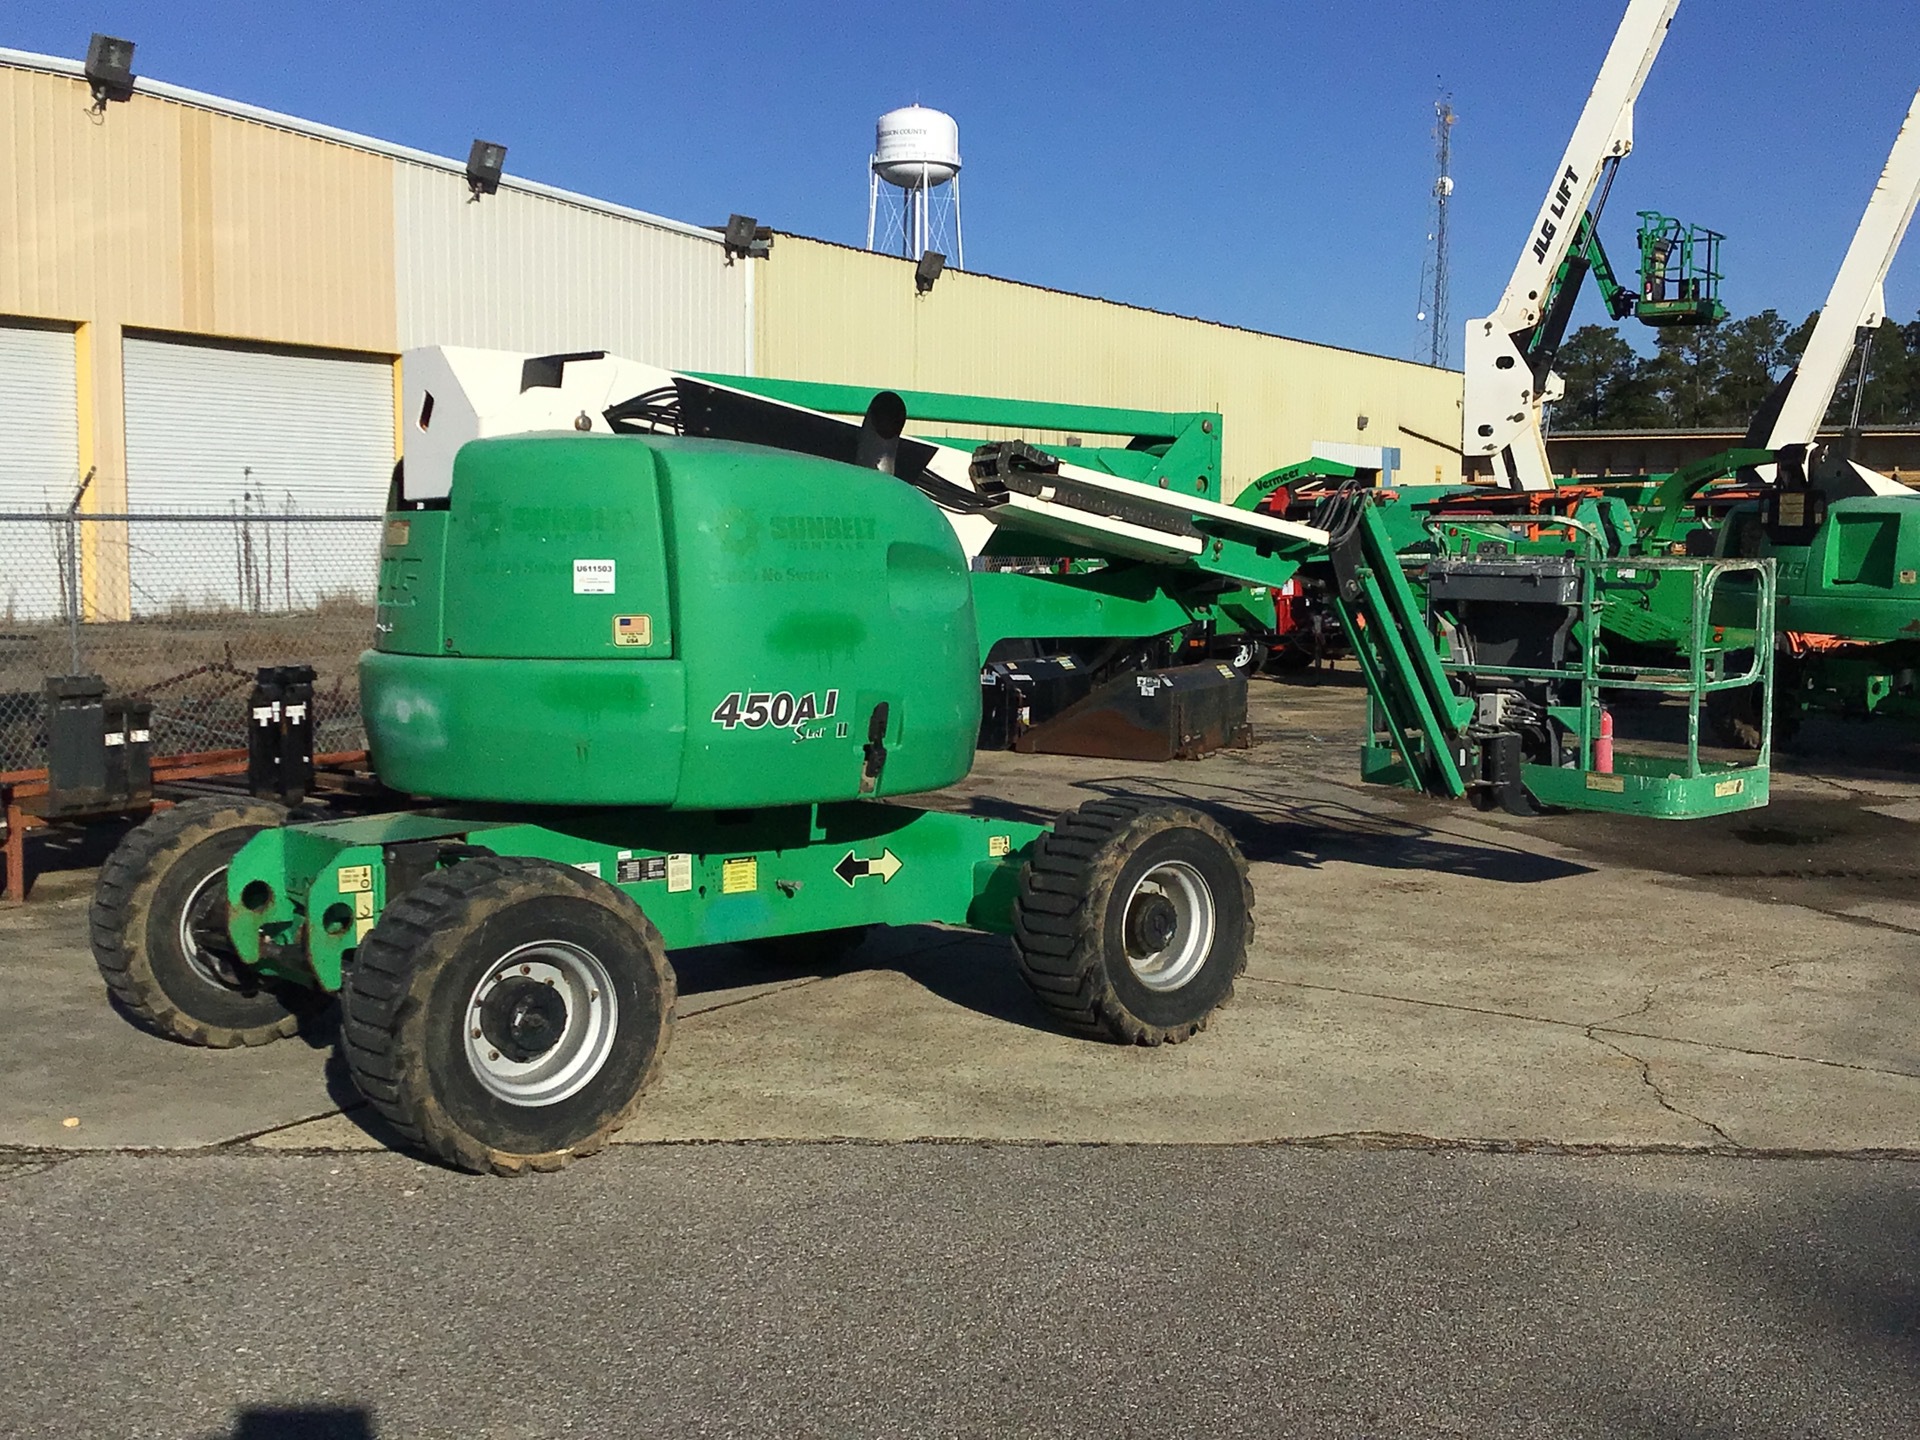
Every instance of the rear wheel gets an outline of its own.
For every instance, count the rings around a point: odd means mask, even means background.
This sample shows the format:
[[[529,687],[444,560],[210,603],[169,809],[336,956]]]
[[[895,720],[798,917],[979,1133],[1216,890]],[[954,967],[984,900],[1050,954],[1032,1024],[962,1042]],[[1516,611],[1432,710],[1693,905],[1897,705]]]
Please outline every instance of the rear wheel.
[[[1212,659],[1227,665],[1242,677],[1250,677],[1262,668],[1266,647],[1264,643],[1249,634],[1217,638],[1214,643]]]
[[[91,949],[110,992],[141,1022],[171,1039],[216,1048],[260,1045],[295,1033],[303,1016],[323,1008],[331,998],[320,992],[264,979],[244,965],[228,938],[226,872],[233,857],[257,832],[283,823],[286,811],[276,805],[245,798],[203,797],[159,813],[127,835],[100,870],[90,914]]]
[[[630,1116],[657,1072],[669,1037],[676,985],[659,932],[625,893],[568,867],[530,859],[487,856],[468,860],[419,882],[388,910],[360,946],[343,990],[346,1062],[360,1090],[404,1137],[445,1162],[483,1174],[559,1169],[573,1159],[599,1151]]]
[[[1205,1027],[1214,1011],[1231,998],[1234,982],[1244,970],[1253,932],[1252,895],[1245,862],[1230,836],[1213,820],[1189,808],[1122,799],[1093,802],[1055,824],[1023,867],[1013,928],[1021,972],[1043,1005],[1068,1029],[1125,1043],[1152,1045],[1184,1041]]]

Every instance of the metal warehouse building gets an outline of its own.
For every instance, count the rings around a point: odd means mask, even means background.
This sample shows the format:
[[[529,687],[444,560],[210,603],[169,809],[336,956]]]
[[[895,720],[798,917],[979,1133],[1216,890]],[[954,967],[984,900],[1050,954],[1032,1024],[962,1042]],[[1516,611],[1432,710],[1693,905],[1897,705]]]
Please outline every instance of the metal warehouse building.
[[[151,81],[96,115],[79,62],[0,51],[0,512],[66,506],[89,474],[80,508],[93,514],[237,508],[377,511],[398,442],[397,355],[436,342],[546,352],[601,348],[670,367],[1224,414],[1228,487],[1320,448],[1358,444],[1398,449],[1409,481],[1458,473],[1459,374],[951,270],[929,294],[917,295],[909,262],[782,233],[768,259],[729,261],[715,232],[507,176],[496,193],[472,202],[462,163]],[[142,587],[89,565],[86,599],[91,618],[125,616]]]

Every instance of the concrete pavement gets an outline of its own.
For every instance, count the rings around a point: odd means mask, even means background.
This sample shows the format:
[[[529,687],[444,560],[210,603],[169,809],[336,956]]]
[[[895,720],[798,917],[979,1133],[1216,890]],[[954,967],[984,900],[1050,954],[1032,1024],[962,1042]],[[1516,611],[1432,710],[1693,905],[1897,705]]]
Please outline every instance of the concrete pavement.
[[[1352,783],[1358,695],[1347,687],[1259,687],[1260,746],[1195,764],[1139,768],[1078,759],[992,755],[942,803],[1029,815],[1055,813],[1106,793],[1162,793],[1210,808],[1231,826],[1253,863],[1260,931],[1237,1001],[1195,1043],[1151,1053],[1092,1044],[1055,1034],[1024,992],[1004,941],[927,928],[883,932],[835,974],[794,973],[729,947],[678,956],[684,999],[666,1075],[624,1139],[968,1139],[1221,1143],[1406,1139],[1411,1143],[1827,1153],[1920,1152],[1920,915],[1909,900],[1914,822],[1890,815],[1920,791],[1898,773],[1819,779],[1779,776],[1776,806],[1758,815],[1686,826],[1567,817],[1496,819]],[[379,1145],[322,1034],[256,1051],[201,1053],[141,1034],[108,1008],[84,946],[87,871],[48,875],[29,907],[0,914],[0,970],[11,998],[0,1062],[0,1146],[188,1150],[238,1142],[299,1150]],[[1792,826],[1805,821],[1833,863],[1800,865]]]

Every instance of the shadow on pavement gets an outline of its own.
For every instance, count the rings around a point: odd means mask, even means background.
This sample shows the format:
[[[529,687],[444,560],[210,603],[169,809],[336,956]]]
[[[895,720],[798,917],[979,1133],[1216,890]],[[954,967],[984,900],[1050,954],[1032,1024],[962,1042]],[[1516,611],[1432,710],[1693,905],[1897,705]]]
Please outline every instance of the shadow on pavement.
[[[1048,1032],[1053,1029],[1018,975],[1010,940],[1004,937],[919,925],[874,928],[862,944],[828,965],[784,966],[765,960],[759,947],[717,945],[673,952],[672,959],[682,996],[693,996],[769,982],[814,980],[864,972],[894,972],[910,979],[941,1000],[992,1019]]]
[[[1704,1191],[1711,1208],[1703,1214],[1697,1194],[1661,1216],[1671,1203],[1650,1195],[1649,1228],[1673,1227],[1698,1254],[1695,1266],[1674,1266],[1668,1276],[1687,1276],[1686,1289],[1668,1303],[1683,1315],[1730,1311],[1747,1317],[1740,1361],[1727,1356],[1685,1393],[1651,1390],[1646,1375],[1614,1373],[1587,1378],[1594,1413],[1608,1416],[1607,1434],[1624,1437],[1727,1437],[1766,1434],[1827,1435],[1914,1434],[1885,1428],[1883,1413],[1911,1400],[1920,1365],[1920,1166],[1835,1160],[1800,1169],[1801,1183],[1775,1190],[1730,1170]],[[1796,1362],[1816,1367],[1785,1395],[1769,1387],[1766,1370]],[[1669,1346],[1674,1336],[1650,1327],[1650,1343]],[[1777,1162],[1746,1161],[1742,1168]]]
[[[210,1436],[207,1440],[374,1440],[376,1433],[371,1410],[358,1406],[265,1406],[245,1408],[237,1412],[232,1430],[218,1436]]]
[[[84,825],[56,825],[28,830],[25,838],[26,874],[25,895],[30,898],[43,876],[66,876],[70,872],[90,871],[101,865],[136,822],[129,819],[102,821]],[[4,881],[0,879],[0,893],[4,893]],[[85,879],[89,893],[92,880]]]
[[[1836,1165],[1831,1175],[1833,1193],[1810,1195],[1804,1207],[1782,1216],[1774,1224],[1740,1228],[1722,1237],[1720,1248],[1727,1261],[1764,1283],[1776,1301],[1811,1329],[1849,1332],[1861,1349],[1910,1376],[1920,1370],[1920,1183],[1887,1184],[1888,1173],[1878,1167]],[[1907,1165],[1900,1170],[1920,1176],[1920,1170]]]
[[[1177,776],[1165,779],[1141,777],[1074,782],[1074,788],[1087,792],[1089,797],[1140,797],[1190,805],[1213,817],[1233,834],[1249,861],[1315,868],[1334,861],[1387,869],[1427,871],[1512,884],[1531,884],[1593,872],[1593,867],[1551,857],[1499,840],[1454,837],[1417,821],[1372,813],[1342,801],[1273,795],[1246,787]],[[989,795],[969,797],[971,813],[1042,824],[1055,820],[1058,812]]]

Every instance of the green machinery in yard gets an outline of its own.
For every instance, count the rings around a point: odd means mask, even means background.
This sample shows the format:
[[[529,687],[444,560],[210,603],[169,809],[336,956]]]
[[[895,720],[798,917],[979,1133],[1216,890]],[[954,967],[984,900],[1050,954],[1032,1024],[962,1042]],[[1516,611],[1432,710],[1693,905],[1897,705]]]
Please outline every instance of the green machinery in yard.
[[[1142,1045],[1181,1041],[1203,1028],[1244,967],[1254,922],[1246,864],[1220,823],[1190,807],[1103,798],[1059,819],[962,813],[905,803],[967,775],[979,726],[981,659],[999,638],[1031,634],[1152,635],[1214,616],[1221,595],[1283,583],[1303,566],[1330,566],[1380,720],[1369,770],[1434,795],[1679,816],[1763,804],[1766,763],[1713,770],[1696,755],[1609,762],[1600,691],[1612,683],[1584,638],[1614,574],[1589,565],[1570,588],[1562,565],[1460,560],[1455,598],[1420,609],[1371,498],[1342,491],[1318,525],[1283,521],[1217,503],[1218,474],[1151,466],[1128,478],[1013,440],[960,450],[905,438],[906,401],[871,391],[859,424],[736,387],[597,357],[496,357],[449,351],[411,355],[405,401],[419,428],[385,522],[376,641],[361,663],[362,707],[377,773],[411,808],[317,821],[242,800],[196,799],[134,831],[102,870],[91,920],[96,959],[118,1000],[162,1034],[206,1045],[260,1044],[339,995],[345,1064],[374,1107],[413,1146],[477,1172],[554,1168],[600,1147],[636,1106],[666,1044],[675,997],[671,951],[733,941],[811,963],[845,950],[871,925],[947,924],[1007,935],[1037,1001],[1070,1031]],[[1010,544],[1102,562],[1070,575],[975,571],[960,534],[976,520]],[[1069,412],[980,401],[979,417],[1040,430]],[[1695,706],[1723,678],[1698,663],[1665,683]],[[1689,561],[1700,586],[1752,566]]]
[[[1639,492],[1638,530],[1625,552],[1654,556],[1680,554],[1773,559],[1778,568],[1778,656],[1780,717],[1789,727],[1806,711],[1920,718],[1920,494],[1851,460],[1844,445],[1821,444],[1820,431],[1839,385],[1858,356],[1852,430],[1857,430],[1873,334],[1885,318],[1885,279],[1920,202],[1920,94],[1915,94],[1797,365],[1754,419],[1745,445],[1657,479],[1628,483]],[[1639,597],[1617,592],[1606,610],[1607,629],[1636,651],[1683,655],[1690,640],[1687,587],[1672,578]],[[1764,728],[1749,693],[1720,695],[1714,714],[1722,740],[1756,746]],[[1714,614],[1721,644],[1766,646],[1765,636],[1751,633],[1742,595],[1730,589]]]
[[[1601,243],[1594,214],[1583,214],[1572,251],[1555,278],[1553,296],[1578,293],[1581,266],[1592,273],[1600,298],[1613,320],[1635,318],[1652,327],[1716,325],[1728,317],[1720,295],[1719,245],[1725,237],[1703,226],[1689,225],[1655,211],[1639,212],[1636,245],[1639,257],[1636,288],[1621,284]]]

